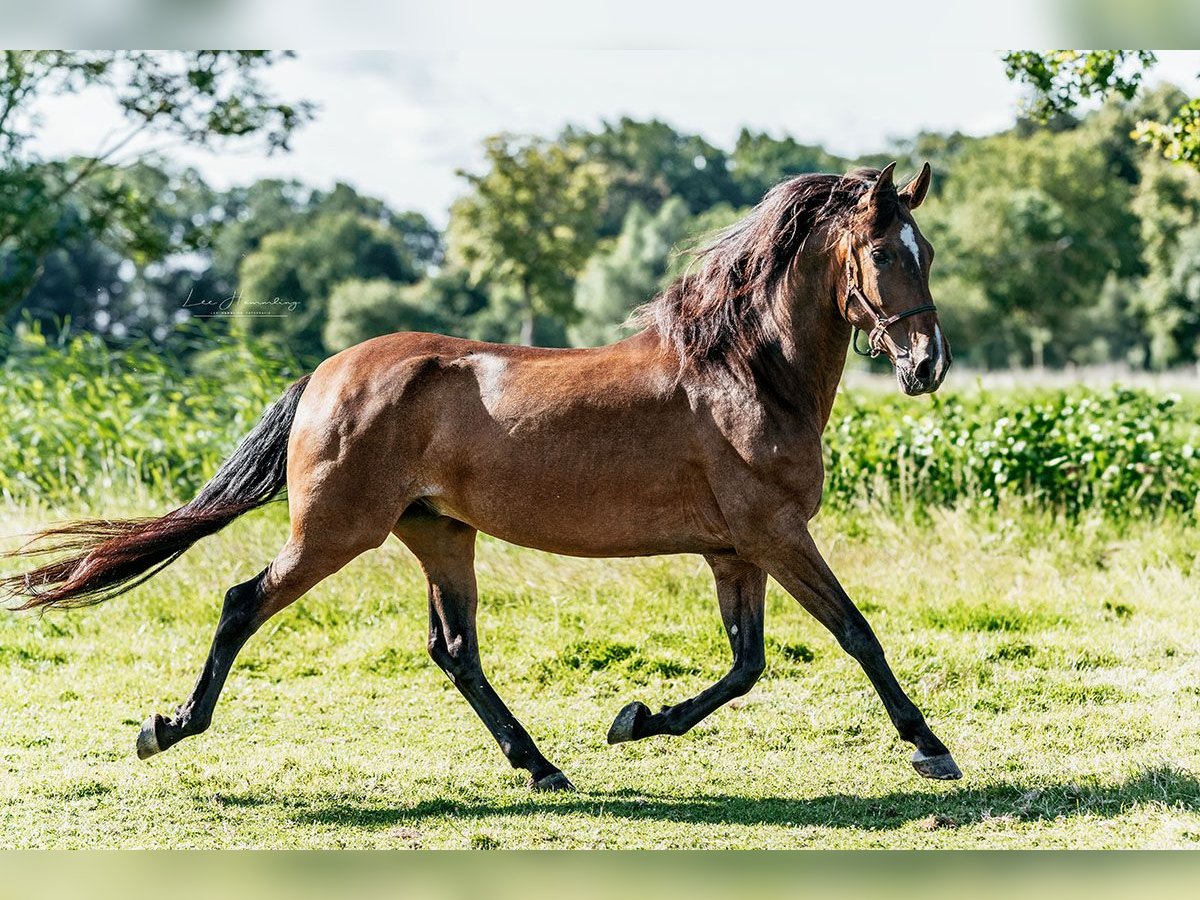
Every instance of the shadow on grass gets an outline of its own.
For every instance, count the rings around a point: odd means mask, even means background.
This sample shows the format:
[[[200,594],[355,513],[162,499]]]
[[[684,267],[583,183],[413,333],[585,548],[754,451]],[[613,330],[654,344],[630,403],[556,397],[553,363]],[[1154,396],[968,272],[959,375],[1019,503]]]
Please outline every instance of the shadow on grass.
[[[1187,811],[1200,811],[1200,781],[1192,774],[1170,768],[1155,768],[1116,784],[1025,785],[1007,782],[975,788],[900,791],[872,797],[838,793],[806,798],[759,798],[723,795],[666,796],[625,791],[608,794],[533,795],[517,801],[441,798],[398,807],[368,805],[343,796],[307,799],[302,796],[221,795],[218,801],[232,807],[262,806],[273,801],[290,810],[296,823],[365,828],[417,825],[423,820],[449,816],[459,819],[540,815],[582,815],[697,824],[811,826],[885,831],[916,821],[931,829],[960,827],[987,820],[1042,821],[1075,816],[1111,817],[1143,804],[1156,803]]]

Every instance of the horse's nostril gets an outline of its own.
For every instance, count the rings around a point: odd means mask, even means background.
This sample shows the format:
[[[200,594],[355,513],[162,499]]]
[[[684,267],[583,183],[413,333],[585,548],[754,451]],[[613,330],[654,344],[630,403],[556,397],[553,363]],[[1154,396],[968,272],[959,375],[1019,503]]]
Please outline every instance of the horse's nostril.
[[[914,374],[919,381],[924,383],[929,381],[931,373],[931,364],[929,359],[925,358],[915,366]]]

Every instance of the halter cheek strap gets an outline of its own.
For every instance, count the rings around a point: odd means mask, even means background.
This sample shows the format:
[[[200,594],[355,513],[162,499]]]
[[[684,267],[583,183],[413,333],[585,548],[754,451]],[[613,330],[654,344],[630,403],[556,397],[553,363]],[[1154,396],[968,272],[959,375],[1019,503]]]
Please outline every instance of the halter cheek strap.
[[[851,345],[857,355],[874,358],[882,352],[881,341],[889,328],[896,323],[908,317],[927,312],[937,312],[935,304],[924,304],[887,317],[867,297],[859,284],[857,273],[857,261],[852,250],[847,252],[846,275],[846,297],[843,306],[843,315],[852,326],[853,332]],[[855,300],[875,321],[867,337],[868,345],[866,349],[860,349],[859,344],[860,329],[849,320],[849,305],[851,300]]]

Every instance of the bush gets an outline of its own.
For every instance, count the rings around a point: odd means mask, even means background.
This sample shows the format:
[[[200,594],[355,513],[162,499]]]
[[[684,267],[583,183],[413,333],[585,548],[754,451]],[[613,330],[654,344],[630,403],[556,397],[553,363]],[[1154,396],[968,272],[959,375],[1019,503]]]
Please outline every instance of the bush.
[[[934,395],[924,413],[912,413],[912,401],[902,397],[841,394],[826,432],[827,460],[826,502],[841,505],[865,501],[890,505],[975,503],[993,506],[1006,497],[1016,497],[1072,515],[1088,509],[1120,516],[1171,511],[1194,513],[1200,493],[1200,419],[1195,402],[1185,406],[1179,398],[1116,388],[1101,392],[1079,389],[1004,394]]]
[[[177,360],[145,344],[116,352],[89,333],[52,345],[38,332],[3,338],[0,358],[0,496],[16,501],[85,502],[121,492],[148,491],[168,499],[189,498],[212,474],[297,372],[295,365],[264,344],[230,341],[203,373],[191,372]]]
[[[958,503],[990,507],[1012,498],[1071,515],[1096,509],[1111,517],[1195,512],[1200,491],[1200,412],[1195,401],[1120,389],[1098,392],[1080,388],[1068,390],[933,395],[928,405],[897,395],[842,393],[826,432],[826,504],[840,508],[866,504],[901,510]],[[193,369],[147,344],[116,352],[90,334],[52,345],[36,332],[6,339],[0,369],[0,496],[22,502],[95,502],[117,492],[148,492],[168,500],[190,498],[300,370],[265,344],[236,342],[192,357]]]

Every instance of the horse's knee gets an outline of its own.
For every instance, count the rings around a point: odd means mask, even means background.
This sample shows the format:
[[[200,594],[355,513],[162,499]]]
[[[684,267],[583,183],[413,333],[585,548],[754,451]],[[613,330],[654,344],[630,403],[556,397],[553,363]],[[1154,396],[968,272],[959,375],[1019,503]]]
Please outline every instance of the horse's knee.
[[[427,646],[427,651],[432,659],[447,675],[456,684],[467,678],[476,676],[482,672],[481,663],[475,648],[468,647],[465,640],[460,637],[451,641],[446,641],[439,635],[434,634],[430,636]]]
[[[856,660],[861,661],[873,658],[883,658],[883,647],[869,627],[852,627],[836,635],[839,643],[848,655]]]

